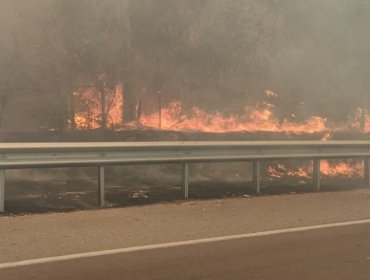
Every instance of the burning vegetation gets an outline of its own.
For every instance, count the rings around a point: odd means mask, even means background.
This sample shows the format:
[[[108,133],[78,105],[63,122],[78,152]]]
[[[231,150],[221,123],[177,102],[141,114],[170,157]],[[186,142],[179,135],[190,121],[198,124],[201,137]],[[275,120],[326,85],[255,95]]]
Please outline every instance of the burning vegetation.
[[[320,168],[321,174],[323,178],[336,178],[340,177],[351,178],[359,178],[363,177],[364,171],[364,166],[363,161],[355,160],[330,160],[322,160]],[[303,179],[313,179],[313,166],[312,162],[308,164],[303,165],[303,167],[301,163],[294,162],[291,166],[301,166],[299,167],[290,167],[286,164],[280,163],[276,163],[272,164],[267,167],[267,174],[270,179],[283,179],[287,177],[291,177]]]
[[[325,133],[322,141],[330,140],[332,132],[351,129],[361,130],[365,132],[370,132],[370,119],[361,120],[363,110],[359,109],[348,119],[348,123],[339,125],[334,123],[328,123],[327,119],[319,116],[313,116],[301,122],[296,122],[285,119],[281,120],[274,116],[273,112],[276,106],[264,100],[258,108],[245,108],[245,113],[240,115],[216,113],[208,113],[197,107],[192,107],[189,113],[184,112],[182,104],[178,102],[172,102],[163,108],[159,108],[157,113],[147,114],[141,112],[142,102],[137,105],[137,120],[131,123],[131,129],[164,130],[183,132],[190,131],[202,133],[249,132],[271,132],[305,134],[309,134],[321,132]],[[91,129],[101,127],[101,121],[102,109],[99,100],[99,95],[89,91],[86,95],[76,94],[80,103],[86,104],[80,113],[76,113],[75,119],[78,129]],[[323,178],[337,178],[343,176],[347,178],[361,178],[364,173],[364,166],[363,161],[353,160],[335,161],[323,160],[320,167]],[[296,161],[292,167],[280,162],[267,166],[267,177],[271,179],[283,179],[289,177],[304,179],[313,179],[313,164],[304,164]],[[106,117],[110,127],[122,130],[123,103],[121,87],[117,87],[114,91],[109,92],[106,105]],[[265,95],[269,102],[279,96],[274,91],[266,90]]]
[[[309,134],[323,132],[327,132],[322,140],[330,140],[331,132],[335,131],[356,130],[364,132],[370,132],[370,117],[364,112],[364,120],[362,120],[362,110],[358,109],[350,118],[349,116],[347,123],[340,124],[333,122],[329,122],[326,118],[319,116],[313,116],[301,121],[296,121],[294,113],[290,114],[290,118],[280,119],[273,113],[279,109],[273,104],[271,99],[278,99],[278,94],[268,90],[264,92],[266,100],[261,102],[254,107],[245,107],[244,112],[240,114],[230,113],[208,113],[204,109],[194,106],[187,113],[183,108],[182,102],[174,101],[163,107],[159,105],[157,112],[149,113],[143,112],[144,103],[139,101],[136,107],[136,120],[125,124],[134,129],[150,129],[176,131],[188,131],[214,133],[237,132],[274,132],[304,134]],[[77,129],[95,129],[102,128],[104,122],[106,128],[120,129],[124,129],[123,117],[124,115],[124,104],[122,86],[117,86],[113,90],[106,92],[104,102],[100,94],[91,89],[83,93],[74,93],[76,105],[75,106],[76,110],[74,118]]]
[[[191,1],[115,0],[81,0],[77,1],[57,0],[34,0],[21,3],[9,0],[2,0],[0,14],[0,130],[20,131],[43,128],[61,133],[78,130],[104,129],[123,130],[127,128],[184,131],[215,132],[219,133],[244,131],[253,132],[315,133],[329,131],[343,131],[351,129],[370,132],[370,122],[367,111],[370,106],[367,76],[370,68],[368,48],[370,8],[366,1],[313,0],[308,2],[269,0],[228,1],[220,0]]]
[[[242,138],[243,133],[260,134],[259,140],[306,139],[333,140],[338,133],[346,134],[340,139],[354,139],[352,132],[367,140],[370,132],[370,88],[368,84],[370,31],[369,27],[370,7],[366,1],[313,0],[309,1],[252,0],[242,1],[208,0],[201,1],[109,0],[48,0],[17,1],[2,0],[0,13],[0,133],[32,131],[65,135],[71,133],[98,131],[105,135],[111,132],[123,133],[140,131],[148,134],[144,140],[168,140],[168,132],[179,133],[212,134],[211,140],[225,139],[225,134],[234,133],[234,140]],[[324,161],[321,167],[323,175],[329,177],[344,174],[351,177],[359,176],[364,168],[358,161],[338,162]],[[311,177],[312,167],[304,164],[297,168],[279,163],[268,166],[269,177]],[[151,136],[154,131],[163,134],[156,138]]]
[[[123,103],[122,86],[119,85],[112,89],[104,89],[104,95],[92,88],[84,92],[73,92],[74,101],[73,99],[75,111],[73,119],[74,123],[69,129],[90,129],[107,128],[114,129],[122,125],[123,112],[122,114]]]

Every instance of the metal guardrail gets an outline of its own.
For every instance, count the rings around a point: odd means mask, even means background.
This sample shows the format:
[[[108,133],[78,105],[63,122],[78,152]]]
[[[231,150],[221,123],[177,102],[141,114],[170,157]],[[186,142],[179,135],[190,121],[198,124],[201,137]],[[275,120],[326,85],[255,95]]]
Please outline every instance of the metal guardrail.
[[[266,160],[291,159],[312,159],[314,163],[314,183],[315,189],[320,190],[320,159],[328,159],[363,158],[365,162],[365,174],[366,182],[370,187],[370,141],[271,141],[249,142],[144,142],[122,143],[10,143],[0,144],[0,212],[4,212],[5,190],[5,170],[12,169],[67,167],[94,166],[98,167],[99,205],[104,208],[105,171],[104,167],[110,165],[147,164],[160,164],[171,163],[182,164],[182,180],[185,198],[188,198],[189,190],[189,164],[200,162],[253,161],[253,180],[256,193],[260,193],[260,183],[261,161]]]

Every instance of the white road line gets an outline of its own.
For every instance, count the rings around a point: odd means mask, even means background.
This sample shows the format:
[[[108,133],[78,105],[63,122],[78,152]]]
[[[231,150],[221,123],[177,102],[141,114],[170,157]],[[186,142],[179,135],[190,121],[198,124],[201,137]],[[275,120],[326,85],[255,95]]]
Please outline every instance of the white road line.
[[[143,251],[158,249],[172,248],[175,247],[209,243],[242,239],[257,237],[271,236],[281,234],[302,232],[306,231],[324,229],[347,226],[369,224],[370,222],[370,218],[365,220],[360,220],[327,224],[291,228],[252,233],[218,237],[193,240],[176,242],[157,244],[132,247],[98,251],[51,257],[4,263],[0,264],[0,269],[12,268],[26,266],[71,260],[96,257],[103,256]]]

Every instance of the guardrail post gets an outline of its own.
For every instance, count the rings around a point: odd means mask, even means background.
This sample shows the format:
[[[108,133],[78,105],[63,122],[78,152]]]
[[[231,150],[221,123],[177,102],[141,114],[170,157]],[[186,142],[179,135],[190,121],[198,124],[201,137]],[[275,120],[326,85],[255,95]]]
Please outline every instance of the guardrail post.
[[[314,188],[316,191],[320,191],[321,189],[321,160],[319,159],[314,159],[313,162],[313,182]]]
[[[364,173],[365,181],[366,185],[370,187],[370,158],[365,158],[364,163]]]
[[[105,205],[105,167],[103,166],[99,166],[98,169],[98,202],[100,207],[103,208]]]
[[[0,170],[0,213],[4,212],[5,210],[5,170]]]
[[[253,164],[253,185],[255,189],[257,195],[261,193],[261,162],[259,161],[254,161]]]
[[[183,163],[182,166],[182,183],[184,195],[185,200],[186,199],[188,199],[189,195],[189,164],[187,163]]]

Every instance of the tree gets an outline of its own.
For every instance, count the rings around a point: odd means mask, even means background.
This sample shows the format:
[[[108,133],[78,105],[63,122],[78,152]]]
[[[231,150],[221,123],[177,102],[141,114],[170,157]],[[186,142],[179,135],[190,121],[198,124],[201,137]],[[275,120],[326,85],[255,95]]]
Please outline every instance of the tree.
[[[0,127],[2,126],[6,110],[8,104],[14,96],[14,95],[24,91],[27,86],[27,82],[29,78],[27,74],[27,69],[24,60],[24,47],[19,43],[18,39],[17,34],[13,34],[13,41],[7,42],[7,46],[1,46],[0,49]]]

